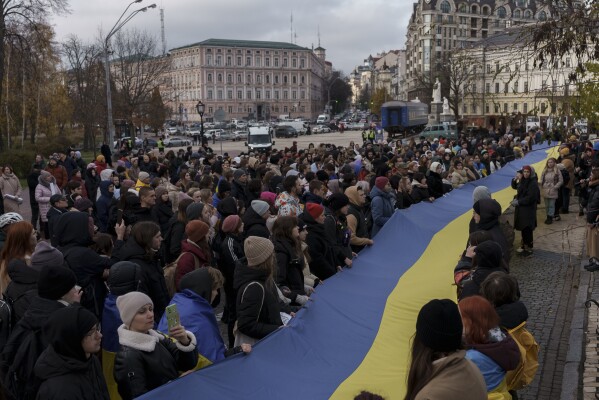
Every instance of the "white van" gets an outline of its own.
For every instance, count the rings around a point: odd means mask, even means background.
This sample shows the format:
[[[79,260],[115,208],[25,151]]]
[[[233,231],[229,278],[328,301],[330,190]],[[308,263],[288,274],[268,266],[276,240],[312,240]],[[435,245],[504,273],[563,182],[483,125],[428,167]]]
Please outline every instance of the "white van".
[[[322,114],[318,116],[317,119],[316,123],[319,124],[328,124],[330,121],[330,115],[326,114]]]
[[[250,151],[270,151],[275,143],[273,137],[270,127],[249,127],[246,145]]]

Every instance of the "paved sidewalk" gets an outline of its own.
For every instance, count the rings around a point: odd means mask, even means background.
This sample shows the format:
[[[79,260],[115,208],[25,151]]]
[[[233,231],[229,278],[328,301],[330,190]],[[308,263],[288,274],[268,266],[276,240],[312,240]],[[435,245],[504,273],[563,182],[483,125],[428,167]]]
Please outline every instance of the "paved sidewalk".
[[[534,255],[526,259],[514,254],[510,265],[511,271],[518,279],[523,301],[527,306],[529,312],[528,329],[532,332],[540,346],[539,369],[533,383],[518,393],[520,399],[559,399],[562,391],[562,380],[568,355],[572,318],[579,285],[579,271],[585,236],[584,217],[578,217],[577,213],[563,214],[561,220],[545,226],[545,208],[539,208],[537,218],[540,223],[534,233]],[[515,249],[520,241],[520,232],[516,232]],[[509,209],[508,214],[514,211]]]

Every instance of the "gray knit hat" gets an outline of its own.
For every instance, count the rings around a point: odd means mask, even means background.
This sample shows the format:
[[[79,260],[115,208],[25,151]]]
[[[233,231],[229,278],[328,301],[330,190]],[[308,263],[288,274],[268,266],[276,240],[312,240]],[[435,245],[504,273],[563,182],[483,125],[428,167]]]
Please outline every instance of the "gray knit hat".
[[[260,264],[264,262],[273,254],[274,250],[274,246],[272,242],[268,239],[262,237],[254,236],[249,236],[244,242],[244,251],[247,261],[248,266],[255,266]]]
[[[141,292],[130,292],[118,297],[116,301],[117,307],[122,321],[125,326],[129,328],[136,314],[141,308],[147,304],[153,305],[152,299],[145,294]]]
[[[267,202],[260,200],[253,200],[251,203],[251,207],[258,215],[263,216],[268,210],[269,212],[269,206]]]
[[[41,271],[42,267],[47,266],[64,266],[64,259],[63,255],[60,251],[53,247],[48,243],[44,241],[39,241],[31,257],[31,266],[34,270]]]
[[[195,203],[192,203],[187,207],[186,212],[187,221],[198,220],[196,219],[201,219],[203,209],[205,204],[201,203],[193,202]]]

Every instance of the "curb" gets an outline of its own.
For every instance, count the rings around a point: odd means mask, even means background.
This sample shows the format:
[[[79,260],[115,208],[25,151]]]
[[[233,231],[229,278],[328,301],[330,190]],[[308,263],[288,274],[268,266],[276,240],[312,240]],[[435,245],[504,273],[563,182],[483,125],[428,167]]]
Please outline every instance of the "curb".
[[[561,400],[572,400],[581,398],[582,392],[582,374],[584,370],[585,342],[587,324],[586,315],[587,309],[585,304],[592,290],[592,284],[591,273],[582,268],[586,261],[583,257],[583,259],[578,267],[580,269],[579,284],[573,311],[568,348],[562,381],[562,389],[560,397]]]

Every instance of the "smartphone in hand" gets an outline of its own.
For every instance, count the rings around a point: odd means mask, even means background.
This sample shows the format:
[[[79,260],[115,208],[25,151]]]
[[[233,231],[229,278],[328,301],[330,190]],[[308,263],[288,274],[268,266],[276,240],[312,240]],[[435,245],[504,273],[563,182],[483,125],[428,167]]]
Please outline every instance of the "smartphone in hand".
[[[169,330],[175,327],[180,325],[180,318],[176,304],[171,304],[165,308],[166,315],[167,319],[167,323]]]
[[[121,225],[121,224],[123,220],[123,211],[122,209],[118,209],[117,212],[117,225]]]

